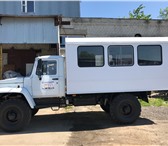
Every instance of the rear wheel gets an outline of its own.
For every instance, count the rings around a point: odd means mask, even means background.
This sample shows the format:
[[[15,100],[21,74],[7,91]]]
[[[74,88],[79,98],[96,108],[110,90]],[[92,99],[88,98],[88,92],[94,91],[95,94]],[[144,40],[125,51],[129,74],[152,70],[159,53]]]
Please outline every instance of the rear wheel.
[[[21,130],[28,125],[31,119],[31,110],[28,104],[24,101],[20,99],[10,99],[1,103],[0,108],[0,127],[4,130],[10,132],[20,131]]]
[[[113,120],[117,122],[118,123],[123,124],[127,124],[132,123],[140,116],[141,110],[141,106],[138,100],[134,95],[128,94],[121,94],[117,96],[111,101],[110,106],[110,114]]]

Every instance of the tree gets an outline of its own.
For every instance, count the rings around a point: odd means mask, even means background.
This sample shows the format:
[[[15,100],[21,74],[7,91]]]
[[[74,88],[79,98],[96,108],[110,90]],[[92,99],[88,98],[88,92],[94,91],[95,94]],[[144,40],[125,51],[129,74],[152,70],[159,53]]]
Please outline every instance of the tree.
[[[168,19],[168,7],[164,8],[166,9],[160,9],[160,13],[159,18],[166,19]]]
[[[133,12],[129,12],[129,18],[134,19],[134,18],[137,19],[144,19],[148,20],[151,19],[151,15],[145,15],[143,9],[146,7],[142,5],[144,4],[142,4],[138,6],[138,8],[133,10]]]

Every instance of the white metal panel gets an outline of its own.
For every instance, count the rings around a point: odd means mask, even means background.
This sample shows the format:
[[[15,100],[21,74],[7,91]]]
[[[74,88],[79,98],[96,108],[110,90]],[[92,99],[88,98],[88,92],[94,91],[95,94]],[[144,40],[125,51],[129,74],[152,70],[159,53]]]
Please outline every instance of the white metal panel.
[[[5,43],[12,44],[24,44],[22,43],[28,44],[26,43],[36,44],[40,43],[41,44],[53,44],[58,43],[58,26],[55,26],[54,23],[54,18],[3,18],[1,19],[0,32],[0,43],[5,44]]]
[[[168,50],[168,38],[76,38],[74,39],[70,38],[66,40],[66,56],[67,78],[67,94],[78,94],[99,93],[103,93],[124,92],[144,91],[163,90],[168,90]],[[77,58],[77,48],[80,44],[81,46],[88,45],[100,45],[104,46],[105,64],[103,67],[78,67]],[[107,47],[114,44],[117,45],[130,45],[134,46],[134,65],[126,67],[112,67],[108,66]],[[139,66],[137,63],[137,49],[136,49],[138,45],[144,45],[146,44],[151,44],[155,45],[160,44],[162,47],[163,60],[163,64],[159,66]]]

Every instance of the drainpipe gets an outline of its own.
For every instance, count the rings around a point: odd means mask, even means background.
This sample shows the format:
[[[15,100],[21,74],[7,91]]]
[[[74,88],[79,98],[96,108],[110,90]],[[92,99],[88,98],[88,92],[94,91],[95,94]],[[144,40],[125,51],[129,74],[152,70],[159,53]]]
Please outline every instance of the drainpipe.
[[[60,55],[60,29],[62,25],[70,25],[70,21],[64,21],[62,20],[62,16],[59,16],[55,17],[55,22],[54,20],[55,24],[55,27],[56,25],[58,29],[57,33],[58,32],[56,35],[58,36],[57,51],[57,55]]]
[[[2,44],[0,44],[0,81],[2,78],[2,67],[3,69],[2,59],[3,55],[2,54]]]

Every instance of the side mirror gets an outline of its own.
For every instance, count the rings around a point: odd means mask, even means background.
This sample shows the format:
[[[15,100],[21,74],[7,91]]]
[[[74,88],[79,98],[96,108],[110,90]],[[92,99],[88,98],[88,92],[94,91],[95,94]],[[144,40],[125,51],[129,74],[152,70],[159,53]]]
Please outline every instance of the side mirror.
[[[40,81],[41,79],[41,77],[43,73],[42,68],[42,60],[40,59],[39,58],[38,63],[36,73],[38,76]]]

